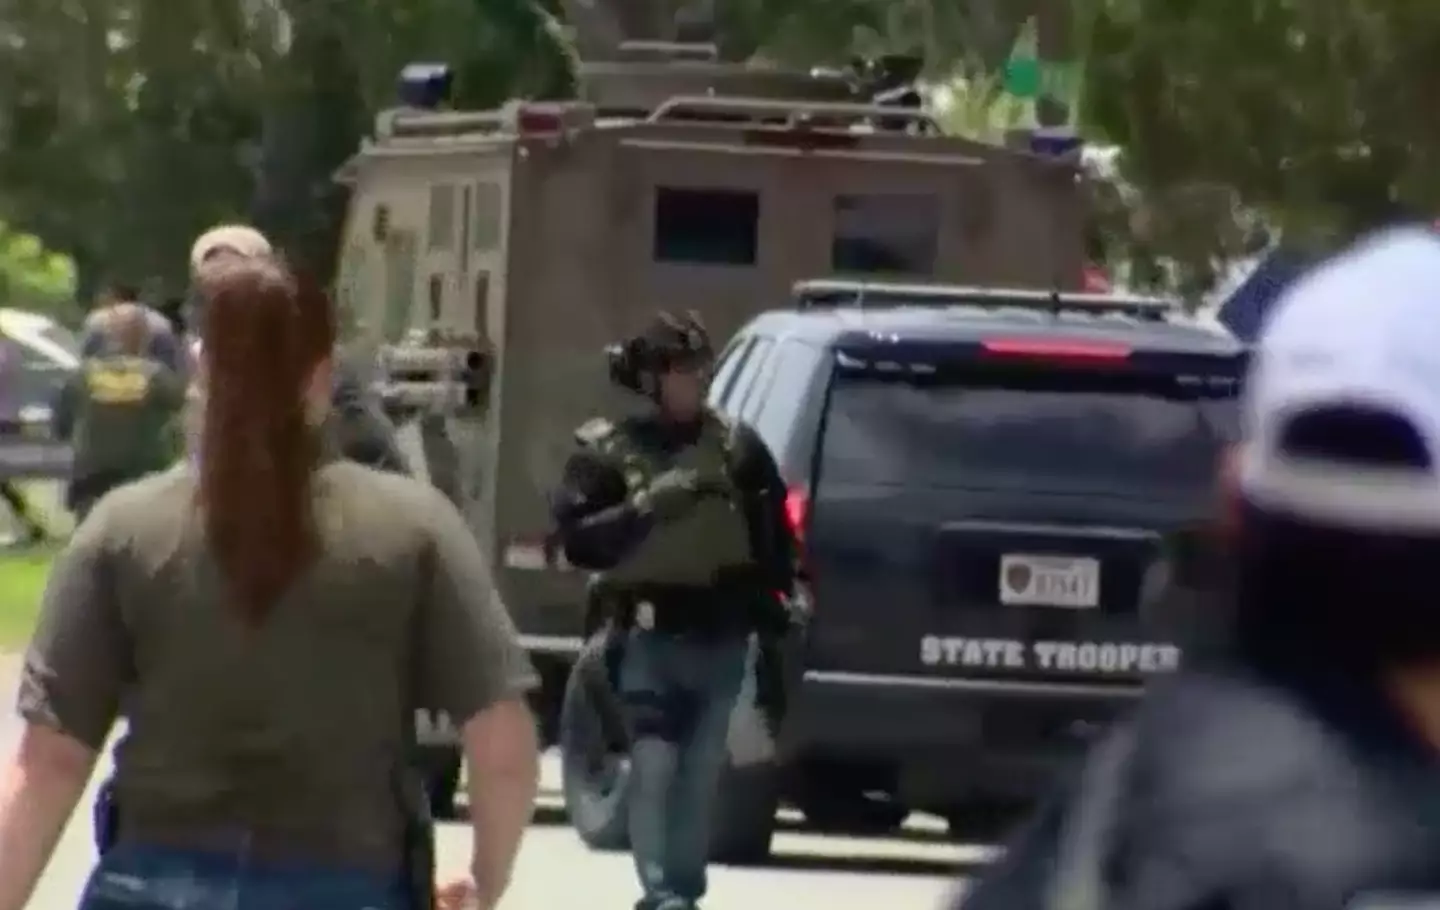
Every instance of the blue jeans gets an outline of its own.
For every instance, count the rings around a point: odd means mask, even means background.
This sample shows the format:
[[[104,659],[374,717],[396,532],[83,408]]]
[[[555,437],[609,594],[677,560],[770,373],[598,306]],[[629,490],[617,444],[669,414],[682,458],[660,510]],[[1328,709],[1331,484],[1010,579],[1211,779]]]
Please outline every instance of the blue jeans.
[[[644,892],[643,907],[690,908],[706,891],[706,869],[716,792],[728,755],[726,734],[745,674],[748,642],[744,639],[706,641],[637,629],[630,634],[621,664],[620,690],[634,733],[629,814],[629,831],[635,863]]]
[[[94,870],[81,897],[79,910],[408,910],[406,891],[398,880],[358,871],[320,867],[306,864],[261,865],[236,855],[121,844],[108,851]]]

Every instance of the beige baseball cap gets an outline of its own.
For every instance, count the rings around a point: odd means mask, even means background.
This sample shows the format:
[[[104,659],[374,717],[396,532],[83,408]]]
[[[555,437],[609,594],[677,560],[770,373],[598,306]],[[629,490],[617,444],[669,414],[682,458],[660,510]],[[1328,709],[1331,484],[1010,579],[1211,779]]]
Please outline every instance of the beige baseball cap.
[[[217,226],[200,235],[192,247],[190,255],[190,264],[192,271],[197,271],[205,260],[219,250],[231,250],[243,256],[263,256],[272,252],[272,247],[268,240],[262,233],[250,226],[237,224]]]

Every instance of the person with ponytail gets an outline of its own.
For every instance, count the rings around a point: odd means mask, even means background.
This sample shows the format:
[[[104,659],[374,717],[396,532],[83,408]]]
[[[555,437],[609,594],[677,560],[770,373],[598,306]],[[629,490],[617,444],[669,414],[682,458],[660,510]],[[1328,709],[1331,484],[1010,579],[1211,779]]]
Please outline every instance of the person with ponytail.
[[[22,672],[18,708],[24,724],[17,748],[0,763],[0,910],[23,909],[123,707],[129,725],[114,768],[117,829],[81,896],[81,910],[168,908],[181,882],[191,908],[281,906],[394,910],[493,908],[504,892],[533,801],[538,765],[535,725],[524,698],[537,681],[498,597],[483,554],[454,506],[423,481],[378,471],[339,457],[328,440],[335,316],[325,295],[267,255],[219,263],[201,276],[204,390],[192,456],[168,471],[113,490],[97,503],[54,565]],[[408,746],[415,703],[439,706],[457,722],[468,759],[473,875],[432,893],[429,869],[416,868]]]
[[[400,446],[396,427],[386,415],[379,399],[368,387],[364,371],[351,362],[337,357],[332,363],[332,383],[330,433],[338,452],[347,458],[381,470],[409,474],[415,473]],[[219,265],[248,257],[273,255],[269,239],[251,226],[225,223],[200,234],[192,246],[189,259],[190,271],[197,291],[187,307],[190,320],[198,323],[203,315],[203,300],[198,290],[204,272]],[[198,361],[201,345],[200,338],[193,338],[188,348],[191,359]]]

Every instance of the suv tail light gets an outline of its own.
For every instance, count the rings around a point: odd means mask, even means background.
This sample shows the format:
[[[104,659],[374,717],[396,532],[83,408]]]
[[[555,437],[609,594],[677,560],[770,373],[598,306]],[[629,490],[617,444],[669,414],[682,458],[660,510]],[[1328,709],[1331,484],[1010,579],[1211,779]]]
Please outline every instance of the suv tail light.
[[[805,490],[793,488],[787,494],[784,503],[784,508],[787,525],[797,544],[803,544],[805,537],[805,528],[808,515],[809,501]]]
[[[809,564],[805,551],[806,530],[809,518],[809,508],[810,504],[808,494],[804,489],[796,487],[789,490],[784,501],[786,523],[796,544],[796,575],[795,596],[807,604],[811,601],[808,586],[811,579]]]

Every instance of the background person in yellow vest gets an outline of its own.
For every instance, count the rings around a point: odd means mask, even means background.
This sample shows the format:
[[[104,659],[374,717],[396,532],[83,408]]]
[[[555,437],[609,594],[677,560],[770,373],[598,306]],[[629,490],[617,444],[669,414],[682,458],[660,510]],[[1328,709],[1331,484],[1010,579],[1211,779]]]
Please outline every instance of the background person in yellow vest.
[[[116,335],[108,327],[109,321],[123,309],[140,309],[148,328],[147,346],[143,355],[159,361],[174,371],[185,367],[185,352],[169,321],[162,313],[141,303],[139,289],[121,281],[110,285],[96,307],[87,317],[82,328],[81,347],[82,357],[92,357],[107,353],[106,346]]]
[[[111,489],[169,467],[180,453],[174,423],[184,400],[184,381],[174,369],[148,355],[152,334],[146,311],[136,304],[114,305],[103,325],[107,334],[99,355],[87,358],[63,388],[55,412],[56,433],[72,445],[74,456],[66,503],[82,521],[92,505]]]
[[[612,382],[654,400],[652,412],[618,421],[593,419],[576,432],[579,449],[568,462],[553,504],[556,538],[571,564],[592,571],[615,638],[623,638],[618,677],[621,701],[631,737],[629,836],[643,892],[639,910],[690,910],[705,892],[707,858],[717,786],[727,761],[727,731],[746,671],[749,638],[755,631],[789,625],[785,605],[793,584],[793,552],[783,513],[784,488],[773,459],[752,429],[731,424],[704,405],[712,351],[704,329],[693,316],[683,319],[661,313],[643,334],[610,350]]]

